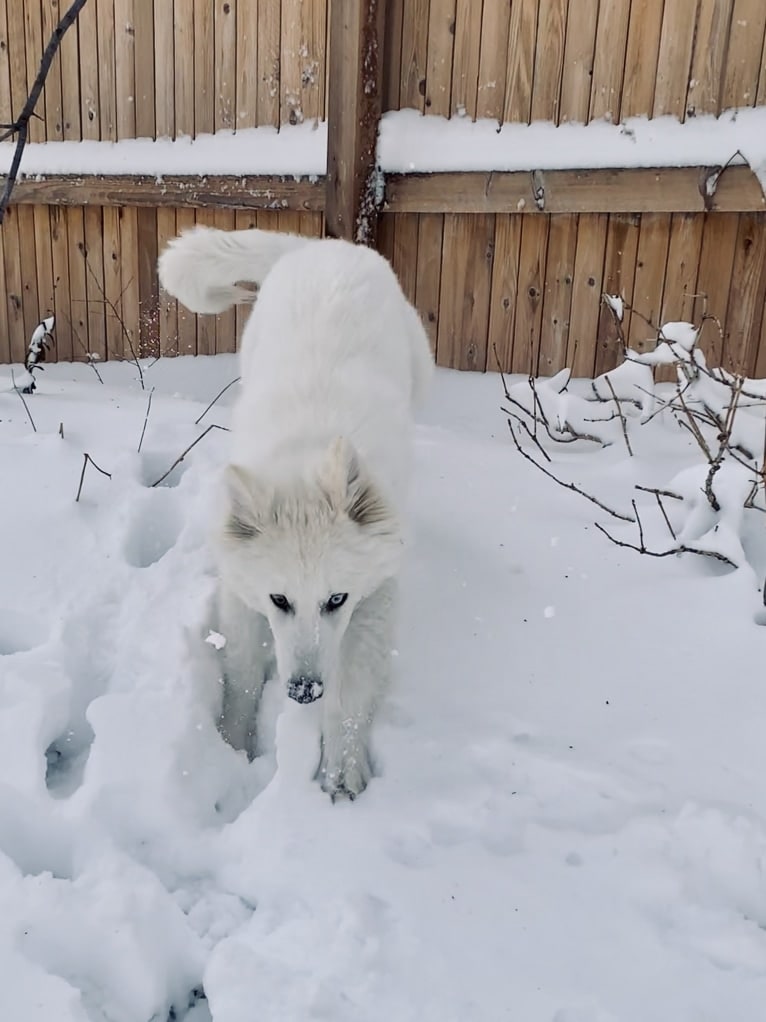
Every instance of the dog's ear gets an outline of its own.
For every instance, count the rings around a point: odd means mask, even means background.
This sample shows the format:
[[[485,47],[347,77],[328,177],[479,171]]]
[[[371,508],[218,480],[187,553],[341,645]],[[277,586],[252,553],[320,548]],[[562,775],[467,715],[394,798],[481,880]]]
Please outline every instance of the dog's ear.
[[[227,535],[235,539],[249,539],[258,535],[262,530],[262,509],[261,496],[257,482],[248,470],[239,465],[228,465],[225,471],[224,478],[228,499],[229,509],[225,525]]]
[[[343,510],[351,520],[363,527],[381,524],[391,517],[390,510],[372,482],[364,474],[358,456],[352,445],[344,437],[338,437],[329,447],[320,475],[320,482],[327,495],[331,505],[338,510]]]

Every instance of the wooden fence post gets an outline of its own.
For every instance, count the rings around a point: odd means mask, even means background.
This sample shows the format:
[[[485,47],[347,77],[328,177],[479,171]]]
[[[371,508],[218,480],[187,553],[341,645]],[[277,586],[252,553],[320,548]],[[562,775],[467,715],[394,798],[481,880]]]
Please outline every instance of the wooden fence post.
[[[377,133],[382,107],[384,25],[385,21],[385,0],[334,0],[331,4],[329,35],[328,154],[326,192],[325,227],[328,236],[374,245],[375,241],[378,209],[382,200],[382,189],[375,165]]]

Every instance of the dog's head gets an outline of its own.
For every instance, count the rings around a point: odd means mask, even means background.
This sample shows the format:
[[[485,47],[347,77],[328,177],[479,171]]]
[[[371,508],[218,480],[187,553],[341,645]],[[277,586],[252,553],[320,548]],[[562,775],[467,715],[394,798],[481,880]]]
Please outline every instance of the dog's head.
[[[221,570],[226,585],[231,587],[243,602],[268,619],[273,634],[279,675],[286,682],[289,696],[299,702],[311,702],[322,696],[325,680],[336,671],[344,635],[357,605],[397,573],[403,540],[397,517],[364,471],[356,454],[345,440],[334,442],[311,477],[273,484],[236,465],[226,469],[226,512],[220,539]]]

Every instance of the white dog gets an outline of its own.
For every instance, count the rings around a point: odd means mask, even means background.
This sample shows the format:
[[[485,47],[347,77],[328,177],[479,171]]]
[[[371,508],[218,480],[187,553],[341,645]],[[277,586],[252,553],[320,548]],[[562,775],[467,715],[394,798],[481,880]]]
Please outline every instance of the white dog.
[[[371,772],[368,745],[370,723],[389,676],[397,574],[402,554],[404,509],[411,456],[413,404],[423,395],[432,371],[432,356],[420,318],[404,296],[388,263],[374,251],[342,241],[309,239],[257,230],[227,232],[199,227],[172,241],[158,262],[162,285],[193,312],[216,313],[254,296],[242,283],[258,283],[259,296],[244,330],[241,348],[241,395],[233,413],[232,464],[226,469],[226,505],[217,537],[220,583],[220,627],[225,636],[225,695],[221,729],[232,745],[254,755],[256,716],[263,683],[274,663],[290,697],[302,704],[322,698],[321,758],[318,775],[326,792],[356,797],[365,787]]]

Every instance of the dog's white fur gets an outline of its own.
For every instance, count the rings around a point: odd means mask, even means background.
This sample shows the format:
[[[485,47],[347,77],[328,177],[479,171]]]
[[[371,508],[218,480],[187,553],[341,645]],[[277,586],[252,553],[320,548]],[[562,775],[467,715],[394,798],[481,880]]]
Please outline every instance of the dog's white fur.
[[[429,344],[419,317],[404,296],[388,263],[372,250],[341,241],[308,239],[256,230],[226,232],[199,227],[172,241],[159,260],[161,284],[193,311],[217,312],[254,296],[240,284],[254,281],[261,289],[244,331],[241,348],[241,394],[233,413],[232,464],[226,471],[226,501],[217,537],[220,584],[220,627],[227,639],[225,650],[226,691],[221,729],[232,745],[254,754],[256,716],[263,683],[275,661],[279,678],[294,691],[325,689],[322,698],[322,748],[319,776],[327,792],[358,795],[370,778],[369,728],[389,675],[393,622],[411,452],[413,404],[423,395],[433,368]],[[348,593],[341,609],[327,611],[329,596]],[[292,609],[289,613],[274,606],[271,594],[285,595]]]

